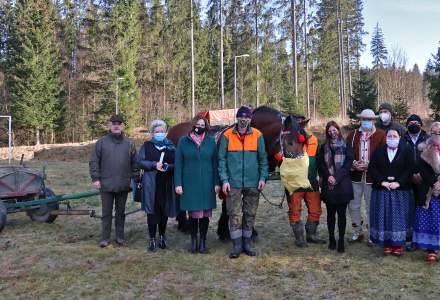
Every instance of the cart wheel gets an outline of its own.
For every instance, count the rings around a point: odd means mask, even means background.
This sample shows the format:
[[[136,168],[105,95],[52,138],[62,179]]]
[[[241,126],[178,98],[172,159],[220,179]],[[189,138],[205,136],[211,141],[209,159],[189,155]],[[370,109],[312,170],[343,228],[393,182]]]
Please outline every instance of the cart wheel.
[[[6,206],[0,199],[0,232],[2,231],[6,223],[7,215],[7,211]]]
[[[57,215],[52,215],[51,212],[53,210],[58,210],[59,208],[59,204],[57,203],[52,203],[54,204],[43,205],[36,209],[29,210],[26,212],[29,217],[34,221],[50,223],[54,222],[57,217]],[[54,192],[51,189],[47,188],[45,190],[45,197],[48,197],[55,196]]]

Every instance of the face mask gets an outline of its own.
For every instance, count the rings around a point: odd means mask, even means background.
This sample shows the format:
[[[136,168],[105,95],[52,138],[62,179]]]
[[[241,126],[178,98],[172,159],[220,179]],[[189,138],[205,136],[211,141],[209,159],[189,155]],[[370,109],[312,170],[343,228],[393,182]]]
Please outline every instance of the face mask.
[[[416,134],[420,132],[420,130],[421,130],[419,125],[415,124],[412,124],[408,126],[408,129],[409,133],[414,134]]]
[[[239,119],[238,122],[238,127],[243,129],[248,127],[250,123],[250,120],[248,119]]]
[[[158,132],[159,133],[154,133],[153,136],[155,140],[161,142],[165,139],[166,135],[166,133]]]
[[[384,113],[380,113],[379,116],[381,120],[383,123],[387,123],[391,120],[391,116],[390,113],[386,112],[382,112]]]
[[[201,127],[197,127],[195,126],[193,130],[196,135],[201,135],[206,132],[206,128]]]
[[[397,148],[399,144],[399,140],[401,139],[391,138],[386,138],[386,143],[388,147],[393,148]]]
[[[362,122],[361,120],[361,125],[362,129],[369,130],[373,128],[373,122],[369,120],[363,120]]]
[[[330,138],[334,140],[338,138],[338,133],[333,131],[329,133]]]

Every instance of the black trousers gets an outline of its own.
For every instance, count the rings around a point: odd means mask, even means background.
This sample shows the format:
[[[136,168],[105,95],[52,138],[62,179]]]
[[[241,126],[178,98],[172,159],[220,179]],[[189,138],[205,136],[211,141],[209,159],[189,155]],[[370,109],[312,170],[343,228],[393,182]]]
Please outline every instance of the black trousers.
[[[334,239],[334,235],[336,222],[336,213],[338,217],[337,223],[338,223],[339,238],[342,239],[344,238],[346,227],[346,212],[348,204],[344,204],[336,205],[326,204],[327,212],[327,224],[330,238]]]
[[[102,210],[102,240],[110,240],[111,235],[112,219],[113,205],[115,208],[115,219],[116,239],[124,239],[125,210],[128,192],[101,192]]]

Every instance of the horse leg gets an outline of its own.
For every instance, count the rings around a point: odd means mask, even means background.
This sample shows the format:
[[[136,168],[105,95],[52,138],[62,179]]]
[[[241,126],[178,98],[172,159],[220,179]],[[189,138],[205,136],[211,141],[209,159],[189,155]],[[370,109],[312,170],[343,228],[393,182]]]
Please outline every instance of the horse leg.
[[[230,238],[229,228],[228,226],[229,218],[227,214],[226,201],[226,197],[225,197],[222,192],[219,197],[222,199],[222,209],[219,221],[218,222],[217,234],[220,240],[224,241],[228,241]]]

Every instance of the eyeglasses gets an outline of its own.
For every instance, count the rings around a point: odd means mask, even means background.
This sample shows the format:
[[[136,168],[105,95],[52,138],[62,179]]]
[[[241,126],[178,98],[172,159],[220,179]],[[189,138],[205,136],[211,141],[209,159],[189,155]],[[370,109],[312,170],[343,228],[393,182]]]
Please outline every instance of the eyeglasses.
[[[440,136],[440,132],[431,132],[431,135],[435,135]]]

